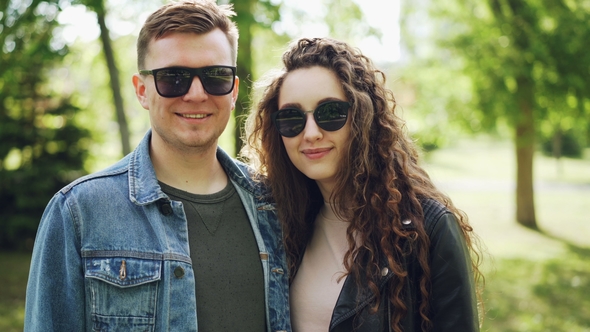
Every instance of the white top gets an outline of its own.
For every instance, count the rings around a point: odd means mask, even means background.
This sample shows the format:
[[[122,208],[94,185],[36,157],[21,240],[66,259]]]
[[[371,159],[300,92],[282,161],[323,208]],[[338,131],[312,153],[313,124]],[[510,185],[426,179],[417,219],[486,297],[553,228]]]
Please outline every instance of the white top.
[[[349,247],[346,238],[346,231],[349,223],[338,220],[330,208],[324,205],[316,218],[313,235],[307,247],[296,275],[290,288],[290,303],[293,328],[294,332],[324,332],[328,331],[334,307],[336,303],[345,280],[344,276],[345,270],[343,262],[344,256]]]

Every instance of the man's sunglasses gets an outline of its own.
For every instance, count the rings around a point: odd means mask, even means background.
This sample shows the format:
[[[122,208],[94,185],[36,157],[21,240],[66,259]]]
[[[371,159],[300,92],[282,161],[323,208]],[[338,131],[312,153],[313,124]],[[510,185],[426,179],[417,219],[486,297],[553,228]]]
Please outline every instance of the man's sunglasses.
[[[329,131],[335,131],[341,129],[346,123],[348,115],[348,111],[351,105],[349,102],[339,101],[329,101],[318,105],[316,109],[311,111],[305,111],[295,108],[285,108],[271,114],[271,118],[280,135],[287,137],[294,137],[303,131],[306,125],[307,118],[306,113],[312,113],[317,125],[324,130]]]
[[[149,70],[140,70],[139,73],[143,75],[153,75],[157,92],[161,97],[171,98],[185,95],[189,90],[195,76],[199,78],[204,89],[208,94],[217,96],[229,94],[234,89],[236,71],[236,67],[218,65],[199,68],[172,67]]]

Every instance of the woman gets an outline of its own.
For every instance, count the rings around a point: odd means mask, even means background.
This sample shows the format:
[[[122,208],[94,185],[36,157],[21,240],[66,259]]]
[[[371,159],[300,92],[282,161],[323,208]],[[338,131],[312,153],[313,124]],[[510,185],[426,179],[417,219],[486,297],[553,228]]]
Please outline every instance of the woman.
[[[243,153],[266,178],[277,205],[278,216],[283,223],[289,266],[291,315],[294,331],[478,331],[479,327],[475,286],[481,278],[474,235],[465,215],[454,206],[450,199],[436,189],[426,172],[419,166],[417,148],[404,130],[404,122],[394,113],[396,105],[392,92],[385,87],[385,77],[367,57],[345,43],[325,38],[297,40],[283,55],[284,68],[267,86],[256,109],[248,118],[247,145]]]

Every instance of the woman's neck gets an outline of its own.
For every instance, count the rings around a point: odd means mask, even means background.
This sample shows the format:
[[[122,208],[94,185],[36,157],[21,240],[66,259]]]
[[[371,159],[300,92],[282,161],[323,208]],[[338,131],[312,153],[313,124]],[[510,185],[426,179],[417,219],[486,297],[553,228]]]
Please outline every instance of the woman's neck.
[[[324,181],[316,181],[316,183],[318,187],[323,198],[324,202],[329,202],[335,185],[331,180],[330,182]]]
[[[344,219],[336,213],[336,209],[334,205],[324,200],[324,205],[321,207],[319,212],[320,218],[326,221],[331,222],[345,222],[346,220]]]

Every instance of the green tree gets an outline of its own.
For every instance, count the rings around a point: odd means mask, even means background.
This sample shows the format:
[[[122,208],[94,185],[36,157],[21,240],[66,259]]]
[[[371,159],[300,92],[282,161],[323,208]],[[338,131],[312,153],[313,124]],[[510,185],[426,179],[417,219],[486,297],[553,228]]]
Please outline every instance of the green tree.
[[[131,152],[129,128],[124,107],[123,94],[122,96],[120,81],[120,72],[116,62],[116,58],[109,30],[106,24],[107,9],[103,0],[79,0],[80,3],[84,5],[89,9],[95,12],[97,16],[97,22],[100,28],[100,39],[103,46],[103,50],[110,78],[109,82],[112,93],[116,117],[119,129],[123,156]]]
[[[364,15],[358,5],[354,1],[320,0],[324,14],[311,16],[309,12],[291,7],[284,2],[268,0],[259,1],[251,0],[231,0],[237,15],[235,19],[240,31],[238,59],[238,75],[240,79],[240,88],[238,100],[234,114],[235,120],[235,130],[234,134],[236,155],[241,150],[242,142],[243,127],[246,114],[253,105],[252,84],[269,69],[281,67],[280,57],[288,42],[292,39],[302,35],[301,27],[309,24],[320,25],[326,28],[327,35],[334,38],[345,40],[353,44],[368,36],[380,37],[380,32],[366,22]],[[289,15],[293,22],[295,29],[276,28],[276,24],[284,21],[283,13]]]
[[[263,1],[249,0],[232,0],[233,5],[236,13],[235,21],[238,26],[240,36],[238,42],[237,74],[240,79],[239,93],[234,114],[235,124],[234,135],[235,153],[238,154],[241,149],[243,144],[242,139],[245,117],[251,106],[251,83],[255,80],[253,55],[254,33],[257,29],[270,29],[271,24],[279,19],[279,6],[273,4],[267,0]]]
[[[76,115],[79,110],[72,104],[70,96],[61,95],[53,86],[62,76],[56,67],[68,50],[60,40],[53,37],[53,31],[57,25],[56,18],[59,11],[58,1],[45,1],[35,0],[26,4],[19,1],[2,2],[0,18],[0,93],[0,203],[0,248],[22,248],[30,245],[45,206],[53,194],[67,183],[83,174],[83,162],[86,152],[88,132],[76,124]]]
[[[590,82],[586,79],[590,74],[590,56],[584,48],[590,38],[590,6],[580,2],[556,0],[543,1],[535,0],[494,0],[482,1],[457,0],[453,1],[433,1],[428,16],[432,20],[430,28],[435,31],[439,46],[428,58],[438,57],[437,65],[442,66],[448,65],[450,70],[458,69],[456,78],[460,83],[463,77],[469,78],[469,84],[460,85],[472,90],[471,108],[448,104],[446,108],[455,118],[464,118],[463,122],[472,128],[494,130],[504,122],[512,130],[516,159],[516,221],[528,227],[537,228],[534,203],[533,176],[533,158],[536,147],[536,137],[542,132],[541,128],[550,128],[546,132],[565,130],[570,126],[587,130],[590,111]]]

